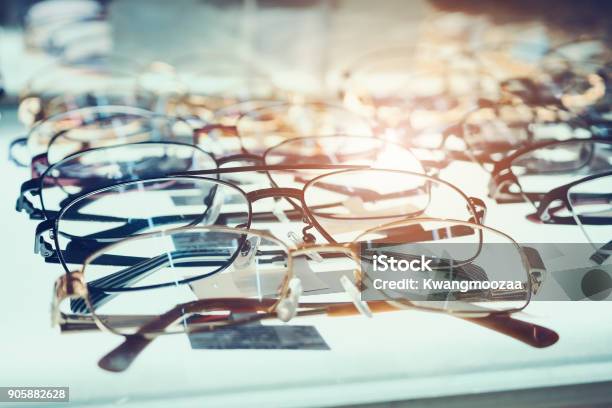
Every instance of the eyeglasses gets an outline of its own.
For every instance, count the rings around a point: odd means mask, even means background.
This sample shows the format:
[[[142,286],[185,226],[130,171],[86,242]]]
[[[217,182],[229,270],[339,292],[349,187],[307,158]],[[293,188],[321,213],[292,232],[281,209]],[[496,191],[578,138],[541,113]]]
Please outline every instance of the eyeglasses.
[[[489,188],[489,196],[500,202],[534,202],[540,199],[544,191],[549,191],[551,184],[557,186],[568,181],[574,181],[587,175],[591,175],[610,170],[612,163],[612,141],[600,138],[588,138],[586,139],[571,139],[560,141],[544,141],[518,150],[495,164]]]
[[[438,66],[432,66],[426,56],[432,52],[426,47],[408,49],[396,48],[374,52],[358,61],[355,67],[349,68],[345,74],[345,104],[369,117],[373,117],[386,129],[393,129],[396,133],[400,131],[409,144],[411,139],[422,133],[432,133],[457,121],[471,108],[472,103],[480,97],[498,99],[498,82],[490,77],[464,53],[455,51],[449,54],[442,49],[436,51],[437,58],[447,61],[442,69]]]
[[[612,164],[610,170],[582,178],[555,188],[541,197],[535,213],[528,216],[529,219],[547,224],[578,225],[589,242],[600,256],[607,253],[606,257],[612,254],[612,248],[609,244],[612,240],[611,226],[612,222]]]
[[[86,36],[96,39],[97,53],[107,48],[110,41],[110,25],[105,21],[106,9],[100,4],[94,1],[71,2],[61,1],[48,1],[50,2],[34,4],[30,7],[25,18],[25,29],[24,38],[26,45],[30,48],[41,49],[54,56],[60,55],[71,56],[76,52],[72,47],[74,43]],[[90,47],[89,52],[93,52]]]
[[[531,220],[545,223],[579,225],[590,243],[604,243],[610,241],[609,226],[612,221],[608,215],[610,204],[610,171],[612,171],[612,141],[600,138],[574,139],[539,143],[519,150],[497,163],[494,169],[489,187],[489,195],[499,203],[512,202],[530,202],[537,212],[529,216]]]
[[[272,106],[286,104],[288,101],[281,99],[251,99],[222,107],[216,110],[212,114],[212,119],[206,124],[195,131],[199,141],[202,136],[209,137],[213,139],[222,146],[223,150],[227,152],[243,152],[241,141],[237,134],[237,130],[236,125],[240,117],[251,111]]]
[[[54,321],[68,327],[97,325],[100,329],[126,337],[126,344],[102,359],[101,366],[112,371],[124,371],[150,341],[162,334],[208,331],[274,317],[286,322],[296,316],[326,314],[336,316],[417,308],[450,313],[501,332],[536,347],[545,347],[555,343],[559,337],[552,330],[510,319],[508,314],[525,307],[543,279],[542,263],[535,251],[520,247],[507,235],[481,225],[463,221],[424,218],[395,222],[367,231],[350,244],[310,245],[292,249],[271,235],[261,231],[232,229],[223,227],[199,227],[181,228],[127,239],[100,250],[90,256],[79,271],[64,275],[57,281],[53,313]],[[429,276],[439,282],[495,282],[504,278],[516,281],[520,287],[512,290],[493,289],[464,291],[444,289],[432,291],[424,298],[422,293],[380,290],[376,288],[378,276],[372,269],[373,261],[372,252],[391,254],[406,261],[424,253],[424,247],[437,252],[426,254],[437,262]],[[334,295],[329,302],[300,302],[303,288],[298,276],[306,270],[317,276]],[[101,259],[109,257],[129,257],[128,262],[120,266],[109,266]],[[352,303],[337,302],[343,292],[351,293]],[[69,309],[60,309],[65,298],[72,298]],[[248,316],[237,317],[231,314],[249,312]],[[119,353],[123,357],[121,366],[117,366]],[[507,325],[495,324],[500,317]],[[368,299],[373,295],[380,299]]]
[[[235,126],[211,125],[198,130],[197,134],[206,135],[212,131],[219,130],[233,136],[238,136],[241,151],[253,153],[260,153],[288,139],[307,136],[355,135],[360,136],[372,136],[372,130],[371,125],[367,119],[342,107],[323,102],[307,102],[305,103],[279,103],[262,106],[242,114],[236,122]]]
[[[41,121],[51,117],[74,109],[92,106],[98,106],[115,104],[145,108],[153,108],[154,94],[137,88],[137,75],[143,68],[138,62],[119,56],[108,55],[83,62],[62,61],[38,70],[25,85],[20,94],[20,100],[18,110],[18,116],[20,120],[26,127],[30,127]],[[64,79],[71,78],[70,82]]]
[[[248,229],[253,222],[302,221],[307,225],[302,229],[302,242],[313,242],[320,238],[330,242],[345,242],[367,229],[396,220],[419,216],[450,217],[480,222],[484,216],[485,207],[481,200],[469,198],[453,185],[431,176],[403,171],[374,169],[347,165],[344,170],[338,170],[339,166],[327,166],[328,171],[335,171],[310,179],[302,188],[276,187],[246,191],[222,180],[191,176],[177,176],[124,182],[83,195],[63,207],[55,219],[50,219],[38,225],[36,237],[36,250],[49,261],[62,263],[68,271],[69,263],[82,263],[85,257],[102,246],[129,236],[176,227],[191,225],[221,225]],[[210,174],[215,176],[247,171],[262,171],[323,170],[325,166],[267,166],[192,172],[192,174]],[[268,198],[268,205],[263,211],[253,212],[253,204]],[[44,232],[52,228],[55,248],[44,240]]]
[[[150,90],[159,95],[162,102],[160,107],[165,113],[176,116],[195,116],[208,122],[214,119],[214,112],[225,107],[244,101],[254,99],[272,99],[284,96],[282,92],[275,86],[270,77],[256,67],[253,63],[233,55],[212,52],[184,55],[167,63],[154,63],[139,77],[139,86],[144,89]]]
[[[561,140],[573,137],[585,138],[592,136],[589,123],[577,117],[573,113],[554,106],[532,106],[514,101],[495,101],[480,99],[474,108],[459,121],[443,129],[439,128],[414,134],[407,143],[427,167],[442,168],[457,160],[478,163],[489,172],[492,164],[508,155],[519,147],[545,140]],[[391,140],[395,134],[387,133]]]
[[[460,137],[468,148],[471,157],[483,166],[490,165],[509,155],[518,148],[548,140],[565,140],[573,138],[588,138],[592,136],[588,123],[565,109],[553,106],[534,106],[522,103],[486,103],[468,114],[459,124],[448,131]]]
[[[607,87],[609,71],[606,67],[610,60],[610,53],[604,41],[594,38],[584,38],[577,41],[572,41],[552,48],[542,55],[536,72],[530,77],[523,77],[511,79],[508,83],[513,83],[515,87],[507,87],[510,92],[520,97],[527,103],[534,104],[555,103],[571,111],[591,118],[599,116],[598,111],[609,108],[609,101]]]
[[[540,65],[543,57],[549,48],[548,42],[536,39],[526,41],[522,38],[511,39],[505,38],[503,40],[489,41],[472,48],[472,54],[487,71],[500,80],[502,84],[506,81],[513,78],[524,78],[531,77],[538,74],[541,69]]]
[[[287,100],[277,99],[248,99],[250,100],[243,101],[227,106],[221,107],[213,112],[213,118],[212,122],[230,126],[234,126],[241,116],[251,111],[272,106],[286,104]]]
[[[231,165],[238,166],[244,163],[264,164],[269,166],[288,165],[324,165],[325,170],[301,169],[290,173],[280,171],[246,177],[244,172],[225,176],[240,184],[248,182],[274,183],[278,186],[303,185],[308,180],[329,170],[329,166],[345,164],[378,167],[424,173],[423,167],[409,149],[377,138],[350,136],[323,136],[291,139],[269,149],[261,156],[246,154],[231,155],[218,158],[197,148],[174,142],[147,142],[124,144],[103,148],[92,149],[74,154],[50,166],[41,176],[23,183],[16,207],[17,211],[25,210],[33,218],[51,218],[63,205],[80,194],[124,181],[150,177],[156,177],[193,170],[206,170]],[[33,205],[27,195],[39,196],[42,205],[40,209]]]
[[[40,177],[24,182],[16,205],[16,211],[24,211],[34,219],[52,219],[63,206],[77,197],[91,191],[100,189],[121,182],[146,178],[160,177],[168,174],[195,170],[216,169],[217,164],[212,156],[194,145],[171,142],[141,142],[97,148],[78,152],[51,165]],[[41,205],[35,205],[32,199],[37,197]]]
[[[133,90],[122,88],[104,88],[102,89],[92,89],[84,92],[76,93],[65,93],[49,99],[46,105],[45,114],[41,120],[62,113],[71,111],[82,108],[97,106],[125,106],[138,108],[146,110],[154,110],[156,97],[154,94],[141,90]]]
[[[22,160],[15,159],[13,152],[16,144],[26,144],[32,157],[31,168],[34,176],[41,174],[50,165],[76,152],[96,147],[144,141],[167,140],[171,139],[191,142],[193,138],[193,127],[186,120],[159,115],[152,112],[136,108],[121,106],[99,106],[79,109],[54,116],[33,127],[25,138],[17,139],[11,149],[12,159],[23,166]]]

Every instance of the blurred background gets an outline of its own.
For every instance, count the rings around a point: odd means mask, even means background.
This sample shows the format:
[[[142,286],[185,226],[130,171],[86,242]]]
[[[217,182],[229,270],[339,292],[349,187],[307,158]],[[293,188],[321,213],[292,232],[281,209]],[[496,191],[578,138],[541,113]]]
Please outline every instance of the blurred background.
[[[36,1],[5,0],[0,2],[0,22],[3,27],[0,55],[0,66],[8,95],[15,97],[33,74],[52,59],[81,59],[89,55],[109,53],[130,57],[145,66],[155,61],[171,62],[185,55],[205,54],[202,64],[213,64],[224,58],[239,58],[267,72],[273,72],[280,87],[294,90],[332,94],[335,90],[334,74],[368,52],[397,45],[461,43],[472,50],[503,41],[529,42],[537,45],[540,53],[555,45],[586,35],[608,38],[610,31],[609,17],[612,3],[603,1],[541,1],[413,0],[409,1],[389,0],[374,3],[366,0],[300,0],[296,1],[264,0],[182,0],[175,2],[155,0],[52,1],[45,7]]]

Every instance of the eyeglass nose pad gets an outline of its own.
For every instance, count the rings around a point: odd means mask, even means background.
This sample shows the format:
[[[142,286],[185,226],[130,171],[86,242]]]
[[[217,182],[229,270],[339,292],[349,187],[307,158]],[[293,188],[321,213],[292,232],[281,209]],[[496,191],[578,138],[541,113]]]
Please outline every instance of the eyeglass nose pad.
[[[289,281],[288,286],[289,291],[287,297],[281,299],[276,308],[277,317],[283,322],[287,322],[297,315],[297,311],[299,303],[299,299],[302,294],[303,290],[300,278],[294,277]]]
[[[53,290],[51,308],[51,327],[55,327],[59,324],[60,316],[60,311],[59,309],[61,300],[58,298],[57,294],[57,290],[54,286]]]
[[[238,270],[250,270],[255,268],[257,249],[262,239],[258,236],[252,236],[246,238],[239,249],[236,257],[234,261],[234,268]]]
[[[363,289],[363,284],[362,275],[360,269],[357,268],[353,270],[354,281],[355,283],[354,285],[357,290],[359,290]]]
[[[346,292],[350,298],[352,302],[361,315],[372,318],[372,313],[367,303],[361,300],[360,292],[354,284],[344,275],[340,278],[340,282]]]
[[[224,203],[224,193],[222,189],[217,185],[212,189],[204,199],[203,203],[206,207],[205,216],[201,223],[201,224],[205,225],[209,225],[214,224],[217,220],[221,211],[222,204]]]

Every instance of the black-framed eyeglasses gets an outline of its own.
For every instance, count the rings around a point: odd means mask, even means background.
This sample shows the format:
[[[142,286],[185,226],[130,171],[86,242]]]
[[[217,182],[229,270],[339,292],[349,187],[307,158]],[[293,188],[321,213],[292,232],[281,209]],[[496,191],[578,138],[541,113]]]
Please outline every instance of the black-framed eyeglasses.
[[[599,138],[544,142],[520,149],[495,165],[489,186],[489,196],[499,203],[529,202],[536,212],[529,215],[527,219],[547,224],[578,225],[591,244],[605,244],[612,239],[610,227],[612,223],[612,140]]]
[[[96,106],[73,110],[53,116],[33,126],[25,137],[14,140],[9,151],[9,159],[21,166],[30,166],[34,176],[41,174],[50,165],[74,153],[91,148],[132,142],[169,140],[193,142],[193,126],[185,119],[166,116],[142,109],[128,106]],[[17,151],[20,146],[27,147],[27,153]],[[28,159],[20,156],[32,156]]]
[[[533,105],[512,102],[499,104],[488,104],[468,114],[459,126],[458,131],[474,159],[483,166],[491,165],[509,155],[519,148],[545,141],[566,140],[572,138],[589,138],[593,136],[588,123],[562,107],[539,105]]]
[[[217,163],[211,155],[195,145],[176,142],[138,142],[90,149],[75,153],[49,166],[42,174],[23,183],[16,204],[16,210],[25,212],[33,219],[52,219],[63,206],[82,194],[121,182],[146,178],[160,177],[169,174],[183,171],[213,169],[217,167]]]
[[[246,191],[221,179],[227,174],[261,171],[294,175],[299,170],[323,170],[326,166],[258,166],[189,172],[189,174],[121,183],[80,196],[62,208],[56,218],[44,221],[37,229],[36,248],[50,262],[60,262],[67,268],[69,263],[81,263],[88,254],[102,246],[129,236],[186,225],[219,225],[237,228],[249,228],[253,222],[267,223],[291,220],[304,222],[301,241],[312,242],[321,239],[331,242],[346,242],[361,231],[389,222],[424,215],[446,218],[450,217],[481,222],[486,208],[481,200],[467,196],[455,186],[432,176],[397,170],[374,169],[364,166],[327,166],[327,173],[311,179],[302,188],[274,187]],[[253,204],[264,199],[271,199],[265,211],[253,212]],[[54,246],[45,241],[43,234],[47,230],[53,230]],[[385,179],[384,185],[376,182]],[[220,178],[207,178],[206,175]]]
[[[425,169],[410,150],[394,143],[372,137],[335,135],[331,136],[308,137],[289,139],[268,149],[261,155],[247,153],[218,157],[195,146],[173,142],[147,142],[124,144],[87,150],[76,153],[52,165],[38,178],[34,178],[22,184],[21,191],[16,207],[18,211],[24,210],[34,219],[53,218],[62,206],[79,195],[124,181],[162,176],[192,170],[206,170],[231,166],[236,167],[247,165],[324,165],[322,169],[327,170],[331,166],[347,164],[386,168],[424,173]],[[253,178],[265,184],[272,182],[282,186],[286,183],[303,184],[322,171],[304,171],[294,173],[290,179],[278,180],[279,174],[272,174],[276,179],[264,176]],[[247,180],[236,173],[232,181],[242,184]],[[34,205],[29,196],[39,196],[41,207]]]
[[[26,127],[30,127],[41,121],[73,109],[94,106],[112,105],[109,101],[122,102],[118,104],[150,109],[154,106],[155,96],[137,87],[137,77],[144,67],[137,61],[123,56],[108,54],[102,56],[98,56],[81,61],[64,58],[37,71],[27,82],[20,93],[20,100],[18,108],[18,118]],[[66,82],[65,78],[71,78],[70,84]]]

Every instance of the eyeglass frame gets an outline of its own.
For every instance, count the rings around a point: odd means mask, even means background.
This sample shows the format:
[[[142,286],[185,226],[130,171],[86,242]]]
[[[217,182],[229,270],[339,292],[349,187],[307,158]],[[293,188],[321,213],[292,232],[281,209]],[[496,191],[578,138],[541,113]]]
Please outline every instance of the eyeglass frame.
[[[456,186],[434,176],[401,170],[383,169],[376,169],[368,166],[334,165],[324,166],[302,165],[304,166],[295,165],[291,166],[255,166],[186,172],[182,174],[123,182],[87,193],[76,198],[62,208],[55,219],[48,219],[37,225],[35,236],[35,253],[39,253],[45,258],[46,262],[53,262],[57,258],[67,272],[69,268],[63,258],[60,242],[59,222],[64,214],[74,203],[105,190],[128,184],[164,179],[205,180],[234,189],[245,198],[248,205],[248,218],[244,228],[249,228],[255,215],[252,210],[252,203],[258,200],[266,198],[285,198],[291,203],[299,214],[297,218],[308,224],[302,231],[305,241],[313,241],[307,230],[314,227],[329,243],[336,243],[335,239],[320,225],[305,202],[304,193],[308,187],[322,178],[353,171],[366,171],[370,170],[404,174],[425,180],[428,184],[432,182],[448,187],[464,199],[471,218],[481,225],[484,221],[486,214],[486,205],[481,199],[468,196]],[[217,179],[213,179],[201,176],[209,174],[215,175],[253,171],[300,170],[335,170],[315,177],[308,181],[301,189],[295,188],[271,187],[247,192],[232,183]],[[49,243],[45,241],[43,236],[46,231],[51,231],[51,235],[55,248]],[[295,208],[296,204],[291,199],[298,200],[301,208]],[[396,217],[409,217],[409,215],[399,215]]]
[[[100,367],[112,371],[122,371],[129,367],[138,354],[153,340],[160,335],[180,333],[193,333],[213,331],[219,327],[214,321],[204,324],[201,329],[172,332],[162,331],[184,316],[186,308],[191,314],[206,311],[221,310],[219,304],[225,310],[231,308],[230,313],[234,313],[236,308],[248,309],[239,311],[262,312],[232,320],[227,319],[221,327],[228,327],[276,317],[285,322],[297,316],[326,314],[340,316],[362,312],[362,307],[377,312],[415,308],[421,310],[444,313],[470,321],[500,332],[535,347],[547,347],[558,341],[558,335],[549,329],[511,318],[510,314],[524,309],[530,302],[531,294],[537,294],[547,271],[536,249],[528,247],[521,247],[508,235],[495,229],[471,222],[447,219],[425,218],[397,221],[373,228],[363,233],[360,237],[385,228],[413,225],[420,222],[435,221],[449,221],[468,226],[495,231],[513,242],[520,254],[527,273],[527,298],[523,307],[517,310],[487,310],[480,312],[466,312],[438,309],[430,309],[410,302],[406,303],[390,300],[357,303],[358,299],[353,299],[353,303],[324,302],[299,304],[300,293],[292,295],[289,283],[293,275],[292,258],[318,251],[337,252],[348,256],[356,262],[355,279],[359,288],[363,274],[359,257],[355,251],[355,242],[343,244],[304,245],[294,249],[288,247],[266,231],[252,230],[237,230],[233,228],[216,226],[202,227],[184,227],[127,238],[128,240],[145,239],[150,236],[166,236],[177,231],[202,230],[228,231],[256,235],[279,243],[287,249],[287,271],[277,299],[222,298],[202,299],[178,305],[139,328],[137,332],[132,334],[121,333],[108,325],[96,313],[89,299],[88,286],[85,282],[84,274],[87,262],[109,248],[104,248],[91,255],[79,271],[67,272],[56,280],[52,305],[52,325],[72,325],[74,329],[91,327],[92,323],[100,330],[125,337],[124,343],[105,356],[99,363]],[[78,316],[71,323],[69,316],[60,311],[59,306],[66,299],[83,299],[91,313],[87,316]],[[292,310],[283,316],[279,314],[277,308],[286,298],[291,304]],[[507,328],[493,323],[499,318],[505,323],[512,322]],[[121,355],[120,367],[115,367],[117,354]],[[118,241],[110,247],[122,244]],[[297,310],[307,308],[311,310]]]
[[[518,178],[511,169],[513,161],[517,158],[533,151],[543,148],[547,148],[551,146],[576,143],[600,143],[608,145],[612,148],[612,140],[606,138],[592,137],[590,138],[575,138],[563,140],[551,140],[538,143],[520,148],[501,160],[495,163],[488,186],[488,196],[493,199],[499,204],[504,203],[531,202],[537,201],[545,197],[547,193],[527,193],[522,191],[518,193],[510,193],[508,188],[512,185],[520,185]],[[560,198],[556,190],[562,191],[564,186],[559,186],[549,192],[552,197]],[[576,182],[568,183],[568,190],[570,185],[576,184]],[[577,182],[585,181],[587,180],[578,180]],[[545,207],[542,211],[544,214]]]

